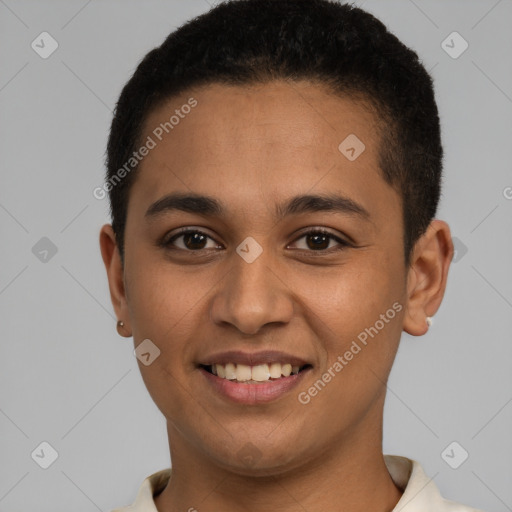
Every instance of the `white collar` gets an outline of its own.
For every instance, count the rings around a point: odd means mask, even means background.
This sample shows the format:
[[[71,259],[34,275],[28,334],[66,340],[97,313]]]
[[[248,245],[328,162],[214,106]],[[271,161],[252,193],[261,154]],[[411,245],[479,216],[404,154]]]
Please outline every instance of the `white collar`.
[[[404,457],[388,455],[384,455],[385,462],[391,477],[395,483],[404,493],[392,512],[482,512],[475,509],[443,499],[435,483],[426,475],[418,462]],[[115,509],[110,512],[158,512],[154,502],[153,496],[161,491],[167,485],[171,472],[171,467],[154,473],[149,476],[142,482],[135,500],[131,506]]]

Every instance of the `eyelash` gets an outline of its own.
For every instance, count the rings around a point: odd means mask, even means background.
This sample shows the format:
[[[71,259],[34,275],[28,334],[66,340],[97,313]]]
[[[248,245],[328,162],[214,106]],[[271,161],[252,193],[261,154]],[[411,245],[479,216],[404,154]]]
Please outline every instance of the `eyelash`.
[[[340,251],[352,246],[351,244],[323,228],[314,228],[302,233],[299,237],[294,240],[294,243],[299,240],[309,235],[323,235],[337,242],[340,246],[335,248],[314,250],[308,249],[294,249],[297,251],[304,253],[313,254],[317,253],[330,254],[334,252]],[[202,249],[192,250],[179,248],[172,245],[174,241],[183,236],[190,233],[203,235],[210,239],[215,241],[212,237],[198,229],[188,228],[181,228],[178,233],[169,238],[165,237],[164,238],[160,245],[169,250],[179,250],[191,253],[199,253],[203,251],[207,251],[212,249]]]

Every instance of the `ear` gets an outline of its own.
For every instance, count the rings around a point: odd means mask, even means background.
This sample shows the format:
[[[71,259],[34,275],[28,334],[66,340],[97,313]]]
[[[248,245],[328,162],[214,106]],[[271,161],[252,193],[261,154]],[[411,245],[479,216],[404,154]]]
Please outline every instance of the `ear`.
[[[439,308],[445,292],[449,267],[453,256],[454,249],[449,227],[446,222],[434,219],[415,245],[411,257],[407,280],[407,304],[404,318],[403,329],[411,335],[418,336],[425,334],[428,329],[426,318],[434,315]]]
[[[102,258],[107,272],[111,299],[117,318],[124,322],[123,332],[131,333],[129,312],[125,293],[124,270],[116,240],[115,232],[110,224],[106,224],[101,228],[99,240]],[[128,338],[130,335],[121,334]]]

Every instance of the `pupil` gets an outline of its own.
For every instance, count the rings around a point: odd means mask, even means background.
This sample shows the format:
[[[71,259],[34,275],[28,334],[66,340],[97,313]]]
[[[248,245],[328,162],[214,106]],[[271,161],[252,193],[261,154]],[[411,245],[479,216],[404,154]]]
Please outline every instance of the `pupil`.
[[[201,234],[197,233],[188,233],[184,235],[184,240],[185,246],[189,249],[200,249],[204,247],[198,247],[193,244],[199,244],[204,243],[205,236]]]
[[[316,241],[311,248],[316,249],[322,248],[326,248],[328,246],[329,242],[327,235],[321,234],[317,234],[313,235],[309,235],[308,240],[314,240]],[[320,244],[315,243],[317,243],[320,239]]]

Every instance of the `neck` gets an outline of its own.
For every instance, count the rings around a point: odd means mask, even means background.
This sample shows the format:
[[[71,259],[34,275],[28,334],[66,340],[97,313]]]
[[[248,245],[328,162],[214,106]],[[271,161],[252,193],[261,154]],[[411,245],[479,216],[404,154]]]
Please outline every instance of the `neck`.
[[[340,512],[365,512],[370,509],[376,512],[390,512],[403,494],[394,484],[387,470],[382,453],[382,426],[375,431],[366,433],[359,428],[356,435],[327,447],[313,459],[306,460],[295,467],[277,471],[273,469],[266,472],[264,476],[253,476],[241,475],[232,470],[220,467],[193,447],[174,429],[168,428],[172,465],[171,479],[166,487],[154,500],[159,512],[197,511],[210,512],[221,510],[263,512],[270,510],[277,512],[292,512],[301,509],[314,512],[336,509]]]

